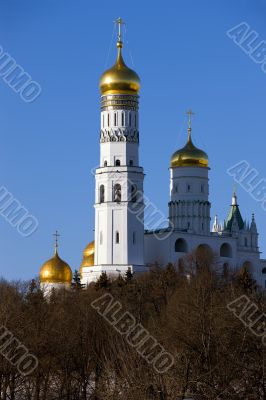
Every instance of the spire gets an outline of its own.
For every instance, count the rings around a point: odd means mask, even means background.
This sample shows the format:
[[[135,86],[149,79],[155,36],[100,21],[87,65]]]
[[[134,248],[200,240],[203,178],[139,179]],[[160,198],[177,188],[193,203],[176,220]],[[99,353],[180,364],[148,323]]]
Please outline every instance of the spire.
[[[252,220],[250,226],[250,231],[254,233],[257,233],[257,227],[255,219],[255,216],[253,212],[252,214]]]
[[[232,200],[232,204],[230,205],[234,206],[238,206],[237,201],[237,196],[235,192],[233,192]]]
[[[118,26],[118,32],[117,47],[121,47],[123,46],[122,37],[122,31],[121,29],[122,25],[125,25],[125,22],[119,17],[118,19],[113,22]]]
[[[191,138],[192,126],[192,116],[196,114],[190,109],[185,113],[188,115],[188,142],[191,142]]]
[[[221,227],[218,221],[218,217],[216,213],[214,220],[212,231],[212,232],[216,232],[217,233],[221,231]]]
[[[239,205],[238,205],[236,192],[234,189],[232,197],[231,208],[227,218],[225,226],[225,230],[230,231],[232,230],[233,222],[234,224],[234,225],[238,224],[239,231],[240,230],[244,229],[244,222],[241,213],[239,209]],[[234,227],[235,230],[235,226]]]
[[[123,42],[122,39],[122,25],[125,25],[125,22],[119,17],[118,19],[113,22],[118,26],[117,47],[118,49],[117,64],[117,65],[121,65],[125,66],[125,64],[122,55]]]
[[[60,235],[57,230],[56,231],[53,235],[55,238],[55,255],[58,255],[58,239],[60,236]]]

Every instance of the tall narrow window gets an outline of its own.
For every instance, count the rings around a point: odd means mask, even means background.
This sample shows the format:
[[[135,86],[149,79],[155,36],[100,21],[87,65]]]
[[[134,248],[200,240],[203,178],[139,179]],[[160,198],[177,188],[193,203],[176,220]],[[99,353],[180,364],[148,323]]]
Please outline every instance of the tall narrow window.
[[[121,202],[121,185],[119,184],[115,184],[114,186],[113,197],[113,201],[117,202]]]
[[[118,231],[116,231],[115,238],[115,243],[118,244],[119,244],[120,240],[120,236]]]
[[[248,247],[248,241],[246,237],[244,241],[245,241],[245,247]]]
[[[108,165],[106,159],[104,162],[104,167],[108,167],[106,166]]]
[[[120,166],[121,165],[121,161],[117,159],[115,163],[116,166]]]
[[[205,185],[201,184],[201,193],[204,193],[204,186]]]
[[[104,244],[103,243],[103,233],[101,230],[100,235],[100,245]]]
[[[110,116],[108,112],[108,119],[107,117],[108,127],[110,126]]]
[[[101,185],[100,188],[100,203],[103,203],[105,200],[105,189],[104,185]]]
[[[129,165],[132,166],[133,166],[133,160],[130,160]]]
[[[136,202],[137,200],[138,195],[138,191],[137,184],[136,186],[135,184],[131,186],[131,200],[132,202]]]
[[[124,126],[125,120],[125,116],[123,112],[122,113],[122,126]]]
[[[114,116],[114,126],[117,126],[117,113],[115,113]]]
[[[130,111],[129,116],[129,124],[131,127],[132,120],[132,116]]]

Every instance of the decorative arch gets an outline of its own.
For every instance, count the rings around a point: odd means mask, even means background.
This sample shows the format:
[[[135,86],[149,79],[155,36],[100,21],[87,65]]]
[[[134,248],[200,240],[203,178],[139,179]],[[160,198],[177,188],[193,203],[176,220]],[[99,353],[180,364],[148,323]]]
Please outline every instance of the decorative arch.
[[[246,270],[250,273],[254,272],[253,271],[253,266],[252,262],[251,262],[248,260],[246,260],[242,265],[242,270]]]
[[[220,248],[220,255],[221,257],[232,258],[232,249],[231,245],[227,243],[223,243]]]
[[[175,252],[186,253],[188,252],[188,248],[187,243],[183,238],[180,238],[176,240],[175,245]]]
[[[197,260],[201,265],[202,261],[204,263],[206,263],[206,261],[211,262],[213,258],[213,252],[211,248],[208,244],[204,244],[204,243],[198,246],[196,250],[196,256]]]

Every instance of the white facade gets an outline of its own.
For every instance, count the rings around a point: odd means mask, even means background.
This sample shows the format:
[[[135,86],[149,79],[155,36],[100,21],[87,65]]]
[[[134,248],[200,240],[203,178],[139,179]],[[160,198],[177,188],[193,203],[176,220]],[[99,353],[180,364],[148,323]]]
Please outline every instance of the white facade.
[[[94,267],[83,267],[82,282],[87,283],[96,279],[105,271],[111,276],[124,275],[128,269],[132,271],[144,271],[144,265],[143,192],[143,182],[144,178],[143,169],[139,165],[139,128],[138,105],[138,96],[130,94],[114,94],[102,96],[100,146],[100,165],[95,174],[95,244]]]
[[[191,120],[189,120],[189,146],[196,151],[197,157],[202,153],[205,158],[205,165],[200,158],[188,165],[177,160],[177,164],[170,168],[169,226],[159,232],[145,231],[144,225],[143,183],[144,177],[143,169],[139,165],[139,131],[138,94],[126,94],[123,90],[119,94],[116,81],[114,94],[101,95],[100,162],[95,174],[95,243],[94,266],[82,267],[82,283],[86,284],[97,280],[103,271],[111,276],[124,275],[129,268],[133,272],[143,272],[156,262],[165,267],[169,263],[176,265],[189,253],[201,246],[207,246],[215,253],[217,265],[221,270],[225,268],[238,269],[246,265],[260,285],[265,286],[266,260],[261,260],[258,244],[258,234],[254,216],[250,225],[243,221],[235,195],[233,196],[231,210],[225,222],[221,227],[216,216],[212,230],[210,226],[209,178],[208,158],[206,154],[195,147],[191,141]],[[116,77],[125,66],[118,56]],[[121,86],[126,82],[121,74]],[[122,48],[122,42],[118,41],[118,48]],[[108,86],[108,80],[103,83]]]

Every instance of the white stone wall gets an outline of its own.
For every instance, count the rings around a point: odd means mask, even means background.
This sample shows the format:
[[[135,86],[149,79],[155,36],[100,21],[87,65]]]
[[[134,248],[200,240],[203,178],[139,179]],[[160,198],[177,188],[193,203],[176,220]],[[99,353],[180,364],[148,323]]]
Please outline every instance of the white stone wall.
[[[170,168],[170,192],[169,215],[169,219],[173,226],[178,230],[186,230],[192,233],[196,233],[202,235],[208,235],[210,232],[210,214],[209,191],[208,168],[192,167],[177,167],[175,168]]]

